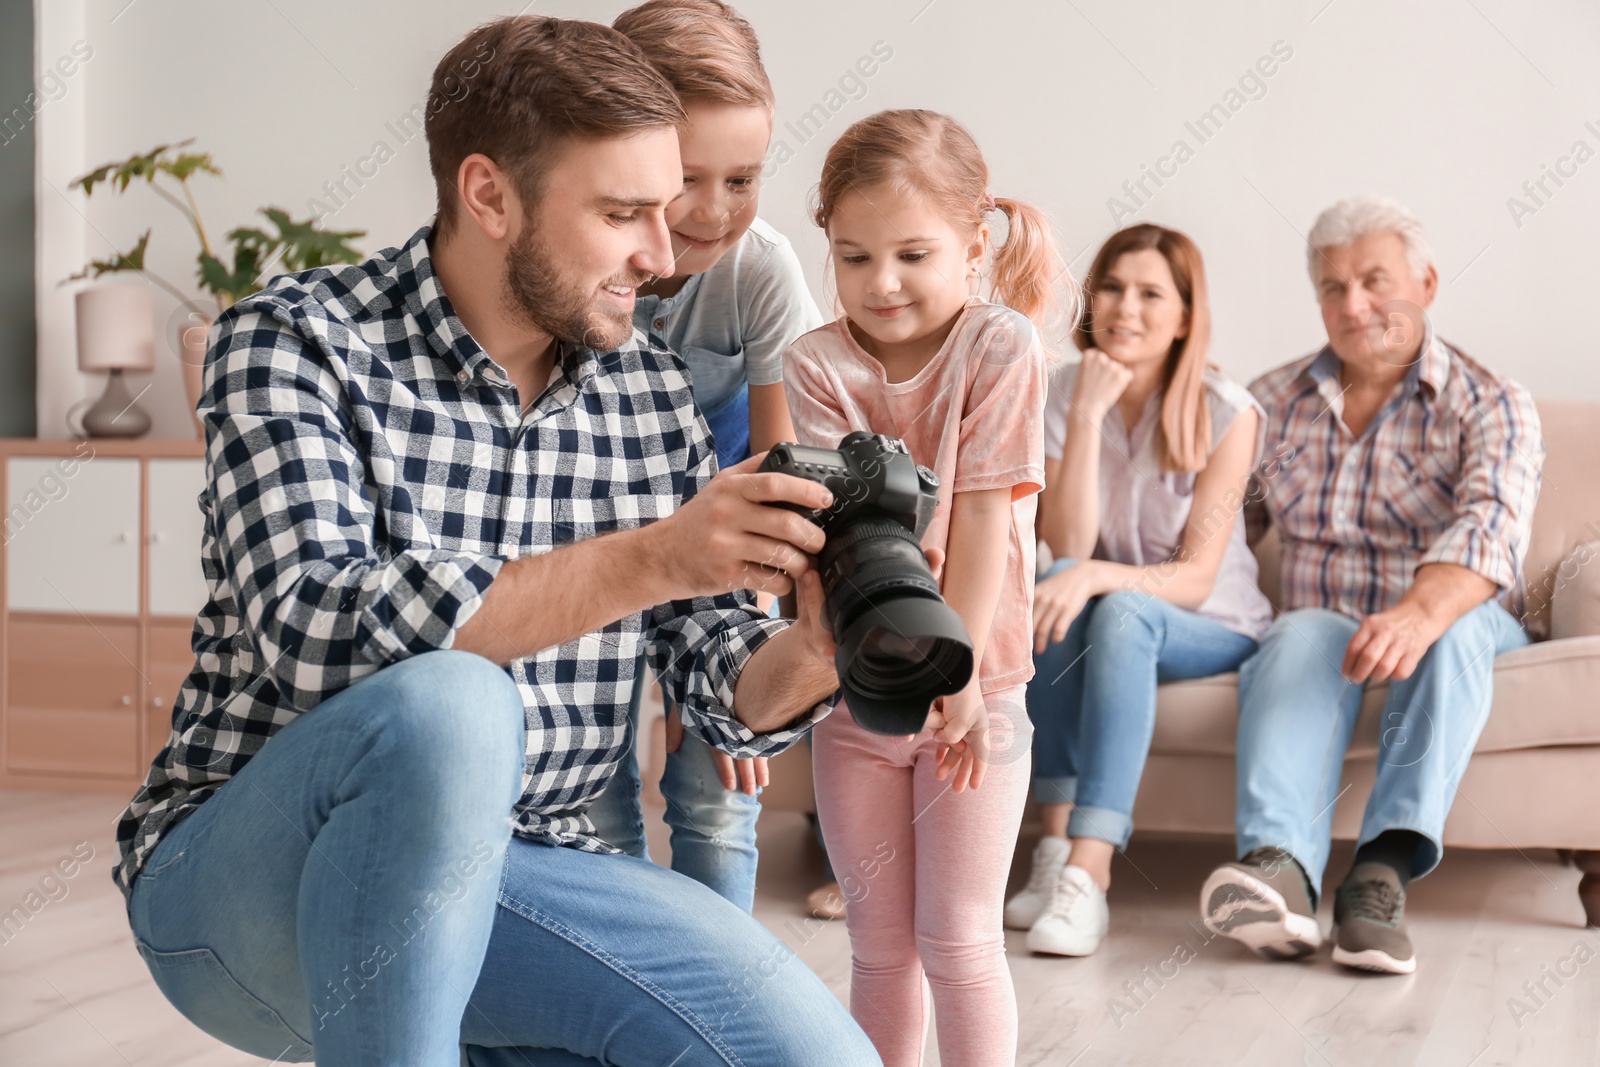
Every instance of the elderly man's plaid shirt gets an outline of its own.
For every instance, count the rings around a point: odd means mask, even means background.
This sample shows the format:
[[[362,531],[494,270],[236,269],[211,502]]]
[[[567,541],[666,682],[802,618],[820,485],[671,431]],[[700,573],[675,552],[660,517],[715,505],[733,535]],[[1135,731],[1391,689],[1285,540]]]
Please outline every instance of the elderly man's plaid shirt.
[[[715,451],[678,356],[636,334],[616,352],[564,346],[557,376],[524,418],[508,378],[462,327],[432,271],[426,226],[402,248],[386,250],[362,264],[286,276],[229,310],[213,329],[201,410],[206,428],[208,484],[199,501],[204,516],[203,569],[210,596],[193,630],[196,664],[174,703],[175,733],[118,823],[119,883],[126,894],[163,832],[236,774],[280,728],[349,685],[404,657],[450,647],[506,561],[666,517],[715,473]],[[625,745],[630,694],[641,644],[691,729],[719,749],[739,757],[774,754],[799,737],[830,702],[783,730],[756,736],[729,712],[738,671],[756,648],[787,624],[757,613],[747,592],[659,605],[510,666],[527,708],[527,764],[513,828],[530,839],[608,853],[583,811],[607,783]]]
[[[1266,411],[1264,448],[1246,512],[1252,544],[1269,520],[1280,529],[1283,551],[1281,609],[1324,608],[1357,617],[1393,608],[1410,586],[1417,566],[1438,562],[1456,563],[1493,581],[1517,614],[1522,570],[1545,452],[1538,415],[1526,389],[1489,371],[1430,332],[1401,386],[1359,438],[1344,425],[1339,359],[1329,348],[1263,375],[1249,386]]]

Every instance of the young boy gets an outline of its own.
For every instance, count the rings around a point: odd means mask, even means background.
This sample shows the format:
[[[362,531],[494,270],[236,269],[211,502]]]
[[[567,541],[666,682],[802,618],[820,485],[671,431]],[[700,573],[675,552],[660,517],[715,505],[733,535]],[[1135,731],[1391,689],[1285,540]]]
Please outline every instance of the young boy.
[[[685,187],[665,213],[676,257],[675,272],[639,290],[634,325],[680,354],[688,365],[694,395],[716,442],[719,466],[726,467],[794,436],[783,386],[782,353],[799,336],[823,323],[787,239],[756,216],[761,172],[772,131],[775,99],[750,24],[720,0],[651,0],[619,15],[613,27],[632,40],[678,92],[690,122],[679,136]],[[661,784],[672,834],[672,868],[697,879],[748,912],[753,904],[756,865],[755,826],[767,773],[764,759],[735,762],[684,731],[669,707],[667,765]],[[602,839],[634,855],[646,856],[636,749],[643,671],[631,707],[635,748],[589,813]]]

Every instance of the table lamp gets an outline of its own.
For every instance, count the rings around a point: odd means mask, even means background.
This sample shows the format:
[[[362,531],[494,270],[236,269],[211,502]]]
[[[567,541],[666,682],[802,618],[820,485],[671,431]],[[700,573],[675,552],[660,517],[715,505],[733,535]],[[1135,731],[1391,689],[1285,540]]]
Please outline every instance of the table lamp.
[[[79,291],[75,296],[78,368],[82,373],[109,372],[105,393],[81,416],[85,436],[105,438],[137,438],[150,431],[151,417],[137,406],[123,379],[123,371],[150,371],[154,369],[154,325],[152,292],[147,286],[132,284],[102,284]]]

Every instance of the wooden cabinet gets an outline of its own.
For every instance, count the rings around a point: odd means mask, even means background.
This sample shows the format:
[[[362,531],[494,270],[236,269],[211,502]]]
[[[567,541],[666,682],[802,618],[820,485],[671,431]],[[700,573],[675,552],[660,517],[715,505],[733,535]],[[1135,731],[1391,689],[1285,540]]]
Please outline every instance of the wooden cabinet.
[[[6,461],[8,611],[27,611],[137,615],[139,607],[139,533],[140,503],[139,460],[96,457],[86,460],[75,457],[8,457]]]
[[[194,665],[195,658],[191,648],[192,625],[187,622],[151,621],[146,631],[146,679],[144,689],[146,712],[146,723],[140,760],[142,766],[146,766],[167,743],[172,727],[172,710],[174,699]]]
[[[13,617],[8,626],[7,726],[6,771],[12,774],[44,774],[125,779],[139,770],[138,724],[142,689],[139,668],[139,629],[136,622],[75,622]]]
[[[200,459],[150,459],[146,476],[150,520],[148,524],[148,609],[151,614],[192,618],[204,603],[206,595],[201,566],[202,523],[197,501],[204,484],[204,465]]]
[[[0,439],[0,475],[5,503],[0,624],[0,787],[92,789],[131,793],[169,736],[174,698],[193,664],[190,640],[193,618],[206,599],[199,558],[203,523],[197,500],[205,479],[201,445],[182,442],[55,442]]]

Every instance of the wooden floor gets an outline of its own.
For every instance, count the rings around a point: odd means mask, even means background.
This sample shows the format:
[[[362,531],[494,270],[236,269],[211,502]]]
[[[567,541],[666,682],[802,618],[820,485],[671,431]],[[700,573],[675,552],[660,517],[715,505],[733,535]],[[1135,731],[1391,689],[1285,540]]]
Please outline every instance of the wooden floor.
[[[1575,892],[1577,874],[1546,854],[1452,852],[1439,872],[1413,887],[1409,904],[1420,963],[1418,974],[1403,978],[1356,975],[1333,967],[1325,952],[1308,964],[1266,964],[1223,941],[1208,942],[1196,919],[1197,887],[1209,868],[1229,851],[1226,840],[1139,841],[1115,867],[1111,935],[1098,955],[1080,961],[1032,957],[1017,934],[1009,934],[1009,954],[1021,1004],[1022,1064],[1083,1067],[1099,1064],[1485,1067],[1516,1064],[1586,1067],[1600,1063],[1600,931],[1584,930]],[[220,1045],[189,1025],[160,996],[133,947],[119,895],[109,877],[115,854],[110,827],[123,802],[116,797],[0,791],[0,914],[25,901],[58,859],[93,848],[93,856],[71,880],[44,886],[52,897],[19,928],[0,931],[0,1065],[7,1067],[193,1067],[265,1063]],[[800,817],[770,812],[761,823],[762,868],[756,910],[843,998],[848,991],[849,951],[844,926],[808,920],[800,905],[817,877],[818,853]],[[652,816],[652,852],[667,854],[658,818]],[[1337,849],[1331,869],[1343,873],[1349,849]]]

